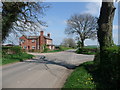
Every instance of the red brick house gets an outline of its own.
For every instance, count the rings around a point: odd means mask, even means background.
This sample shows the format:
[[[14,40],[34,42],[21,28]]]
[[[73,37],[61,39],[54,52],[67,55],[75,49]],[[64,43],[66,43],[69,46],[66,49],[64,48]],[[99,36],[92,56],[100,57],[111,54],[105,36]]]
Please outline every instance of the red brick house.
[[[50,35],[48,32],[47,36],[44,36],[44,31],[41,31],[40,34],[40,36],[28,36],[28,37],[24,35],[19,38],[20,42],[19,42],[21,47],[26,50],[32,50],[32,49],[36,50],[40,50],[40,51],[44,49],[45,47],[45,46],[51,50],[55,49],[54,48],[54,44],[53,46],[52,39],[51,40]]]

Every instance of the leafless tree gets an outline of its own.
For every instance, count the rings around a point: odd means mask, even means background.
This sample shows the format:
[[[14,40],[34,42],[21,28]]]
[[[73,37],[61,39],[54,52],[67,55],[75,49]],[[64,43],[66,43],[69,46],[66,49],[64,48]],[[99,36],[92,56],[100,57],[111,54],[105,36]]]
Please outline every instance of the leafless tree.
[[[75,40],[71,38],[66,38],[62,41],[61,45],[66,47],[70,47],[75,48],[76,46]]]
[[[83,46],[84,48],[84,43],[85,39],[95,39],[96,37],[97,30],[96,30],[98,25],[97,24],[97,18],[89,14],[74,14],[74,15],[70,17],[67,21],[67,26],[65,30],[65,33],[68,34],[74,34],[78,36],[80,40],[82,48]]]

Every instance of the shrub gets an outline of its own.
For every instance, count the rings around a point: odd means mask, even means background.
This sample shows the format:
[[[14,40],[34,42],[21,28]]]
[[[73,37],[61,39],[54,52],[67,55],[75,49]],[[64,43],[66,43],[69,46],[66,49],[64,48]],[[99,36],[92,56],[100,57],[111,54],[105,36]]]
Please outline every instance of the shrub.
[[[43,48],[43,52],[45,52],[49,51],[49,47],[48,49],[46,45],[43,45],[44,49]]]
[[[95,59],[95,63],[99,65],[101,77],[102,80],[106,82],[103,83],[106,85],[107,88],[109,86],[111,88],[117,88],[118,86],[118,81],[120,81],[120,64],[119,66],[120,60],[117,59],[120,57],[120,48],[119,48],[115,46],[115,47],[106,48],[103,55],[102,56],[103,59],[101,63],[100,61],[100,57],[99,53],[97,54],[96,55]]]
[[[17,46],[15,46],[10,49],[16,54],[21,54],[22,52],[22,51],[21,47]]]
[[[34,56],[29,54],[28,54],[24,52],[23,53],[21,47],[17,46],[13,46],[15,47],[2,47],[3,51],[2,49],[2,64],[6,64],[11,63],[18,61],[22,61],[26,59],[30,59]]]
[[[21,47],[17,46],[12,46],[14,47],[2,47],[2,53],[3,55],[8,54],[21,54],[22,52],[22,51]]]
[[[76,53],[81,54],[95,54],[97,52],[97,48],[78,48],[76,51]]]

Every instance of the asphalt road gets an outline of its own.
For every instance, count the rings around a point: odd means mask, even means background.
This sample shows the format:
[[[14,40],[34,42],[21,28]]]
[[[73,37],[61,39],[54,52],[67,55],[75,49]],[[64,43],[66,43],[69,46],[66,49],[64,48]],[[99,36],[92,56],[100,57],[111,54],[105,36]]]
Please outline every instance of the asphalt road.
[[[3,66],[2,69],[2,87],[5,88],[60,88],[62,87],[64,83],[67,78],[67,76],[71,73],[72,69],[79,65],[80,64],[84,62],[93,60],[94,56],[95,55],[88,55],[76,54],[75,55],[74,50],[68,50],[68,51],[53,53],[45,53],[39,54],[41,53],[30,53],[37,56],[35,58],[31,60],[27,60],[23,62],[20,62]]]

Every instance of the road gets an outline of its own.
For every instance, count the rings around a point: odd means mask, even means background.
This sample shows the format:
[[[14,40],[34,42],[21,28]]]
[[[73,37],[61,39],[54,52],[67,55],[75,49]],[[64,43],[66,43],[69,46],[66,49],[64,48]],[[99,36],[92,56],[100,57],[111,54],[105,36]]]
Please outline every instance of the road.
[[[37,53],[30,53],[37,56],[36,57],[36,58],[29,60],[27,60],[23,62],[13,63],[15,64],[4,65],[2,68],[2,87],[5,88],[61,88],[63,85],[68,76],[68,74],[69,76],[72,70],[71,70],[80,64],[84,62],[93,60],[94,56],[95,55],[88,55],[76,54],[75,55],[74,50],[69,50],[67,51],[52,53],[41,53],[43,54]]]

